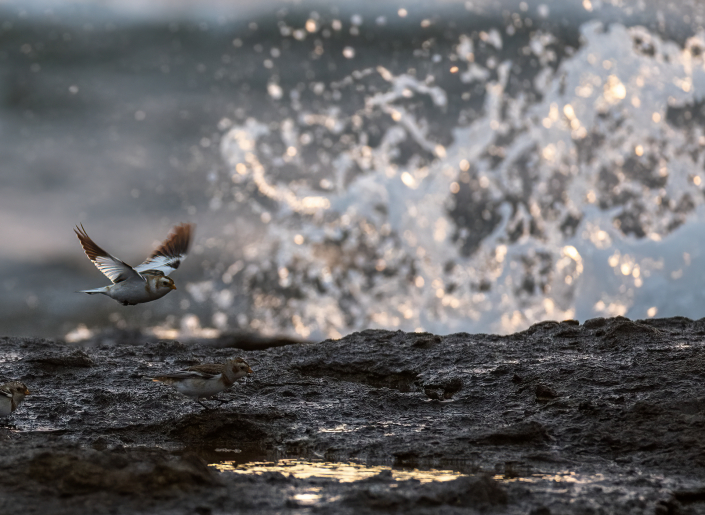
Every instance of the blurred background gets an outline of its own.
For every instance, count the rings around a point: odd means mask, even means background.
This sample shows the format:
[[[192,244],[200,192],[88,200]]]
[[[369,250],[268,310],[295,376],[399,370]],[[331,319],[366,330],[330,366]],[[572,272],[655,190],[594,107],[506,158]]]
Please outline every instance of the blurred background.
[[[543,320],[623,315],[633,318],[680,315],[700,319],[705,305],[703,200],[705,148],[705,8],[696,2],[612,1],[292,1],[22,1],[0,3],[0,334],[81,338],[106,327],[148,329],[161,336],[207,335],[236,330],[309,339],[337,337],[363,328],[509,333]],[[158,302],[124,308],[107,297],[76,294],[75,290],[106,285],[108,280],[87,260],[71,228],[80,222],[99,245],[132,265],[138,265],[178,222],[198,223],[193,253],[173,276],[179,289]]]

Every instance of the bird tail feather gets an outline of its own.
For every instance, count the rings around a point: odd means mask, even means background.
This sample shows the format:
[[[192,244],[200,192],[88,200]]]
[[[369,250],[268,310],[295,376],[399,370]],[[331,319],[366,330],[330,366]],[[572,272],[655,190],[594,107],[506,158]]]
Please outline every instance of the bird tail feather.
[[[88,290],[83,290],[77,291],[77,293],[96,294],[103,294],[107,293],[107,289],[104,287],[99,287],[101,288],[97,288]]]

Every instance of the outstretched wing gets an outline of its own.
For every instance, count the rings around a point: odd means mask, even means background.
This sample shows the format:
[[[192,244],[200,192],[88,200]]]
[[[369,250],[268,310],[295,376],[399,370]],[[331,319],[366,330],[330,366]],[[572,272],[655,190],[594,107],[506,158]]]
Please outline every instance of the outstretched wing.
[[[195,227],[195,224],[186,223],[175,226],[167,238],[152,254],[149,258],[135,268],[136,272],[143,273],[148,272],[152,274],[167,276],[178,268],[185,258],[189,249]]]
[[[76,227],[74,230],[88,258],[95,264],[98,269],[114,283],[118,283],[134,277],[145,280],[138,272],[129,265],[111,255],[95,244],[87,234],[82,225]]]

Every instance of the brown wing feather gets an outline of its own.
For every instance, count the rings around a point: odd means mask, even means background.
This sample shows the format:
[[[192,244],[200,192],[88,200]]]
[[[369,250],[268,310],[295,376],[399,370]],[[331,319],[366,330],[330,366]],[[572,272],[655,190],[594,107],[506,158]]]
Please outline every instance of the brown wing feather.
[[[134,268],[139,272],[146,272],[158,275],[168,275],[179,267],[182,261],[186,258],[190,245],[196,224],[184,223],[174,227],[174,228],[165,241],[142,263]]]
[[[99,257],[112,257],[112,256],[96,244],[87,234],[87,233],[81,223],[80,229],[78,225],[74,230],[88,258],[92,261]]]
[[[131,277],[136,277],[143,278],[131,266],[110,254],[97,245],[89,236],[81,224],[80,229],[78,225],[74,230],[87,256],[103,274],[105,274],[114,284],[125,280]]]
[[[169,258],[176,257],[187,253],[190,245],[191,238],[191,234],[194,224],[188,224],[184,223],[174,227],[173,231],[161,245],[150,255],[149,259],[154,259],[155,257],[162,256]]]
[[[223,368],[223,364],[202,364],[190,367],[185,370],[216,375],[222,373]]]

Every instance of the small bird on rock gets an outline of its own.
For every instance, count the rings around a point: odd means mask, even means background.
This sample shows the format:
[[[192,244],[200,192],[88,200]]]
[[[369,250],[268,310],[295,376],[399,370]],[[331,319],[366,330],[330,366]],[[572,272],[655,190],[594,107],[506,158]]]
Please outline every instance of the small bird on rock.
[[[13,381],[0,385],[0,417],[6,417],[16,410],[24,400],[25,396],[30,394],[28,388],[22,383],[17,381]]]
[[[192,238],[195,224],[180,224],[174,228],[165,241],[142,263],[134,268],[105,251],[93,242],[82,226],[77,226],[74,230],[87,256],[103,274],[109,278],[113,284],[103,287],[78,292],[90,294],[104,294],[126,306],[153,301],[176,289],[174,282],[168,275],[177,269],[186,257]]]
[[[145,378],[157,382],[162,382],[174,387],[179,393],[192,398],[208,410],[208,406],[202,403],[200,399],[209,398],[229,388],[239,379],[253,372],[245,360],[241,358],[233,358],[222,364],[204,364],[190,367],[180,371],[169,374]],[[220,400],[221,404],[225,402]]]

